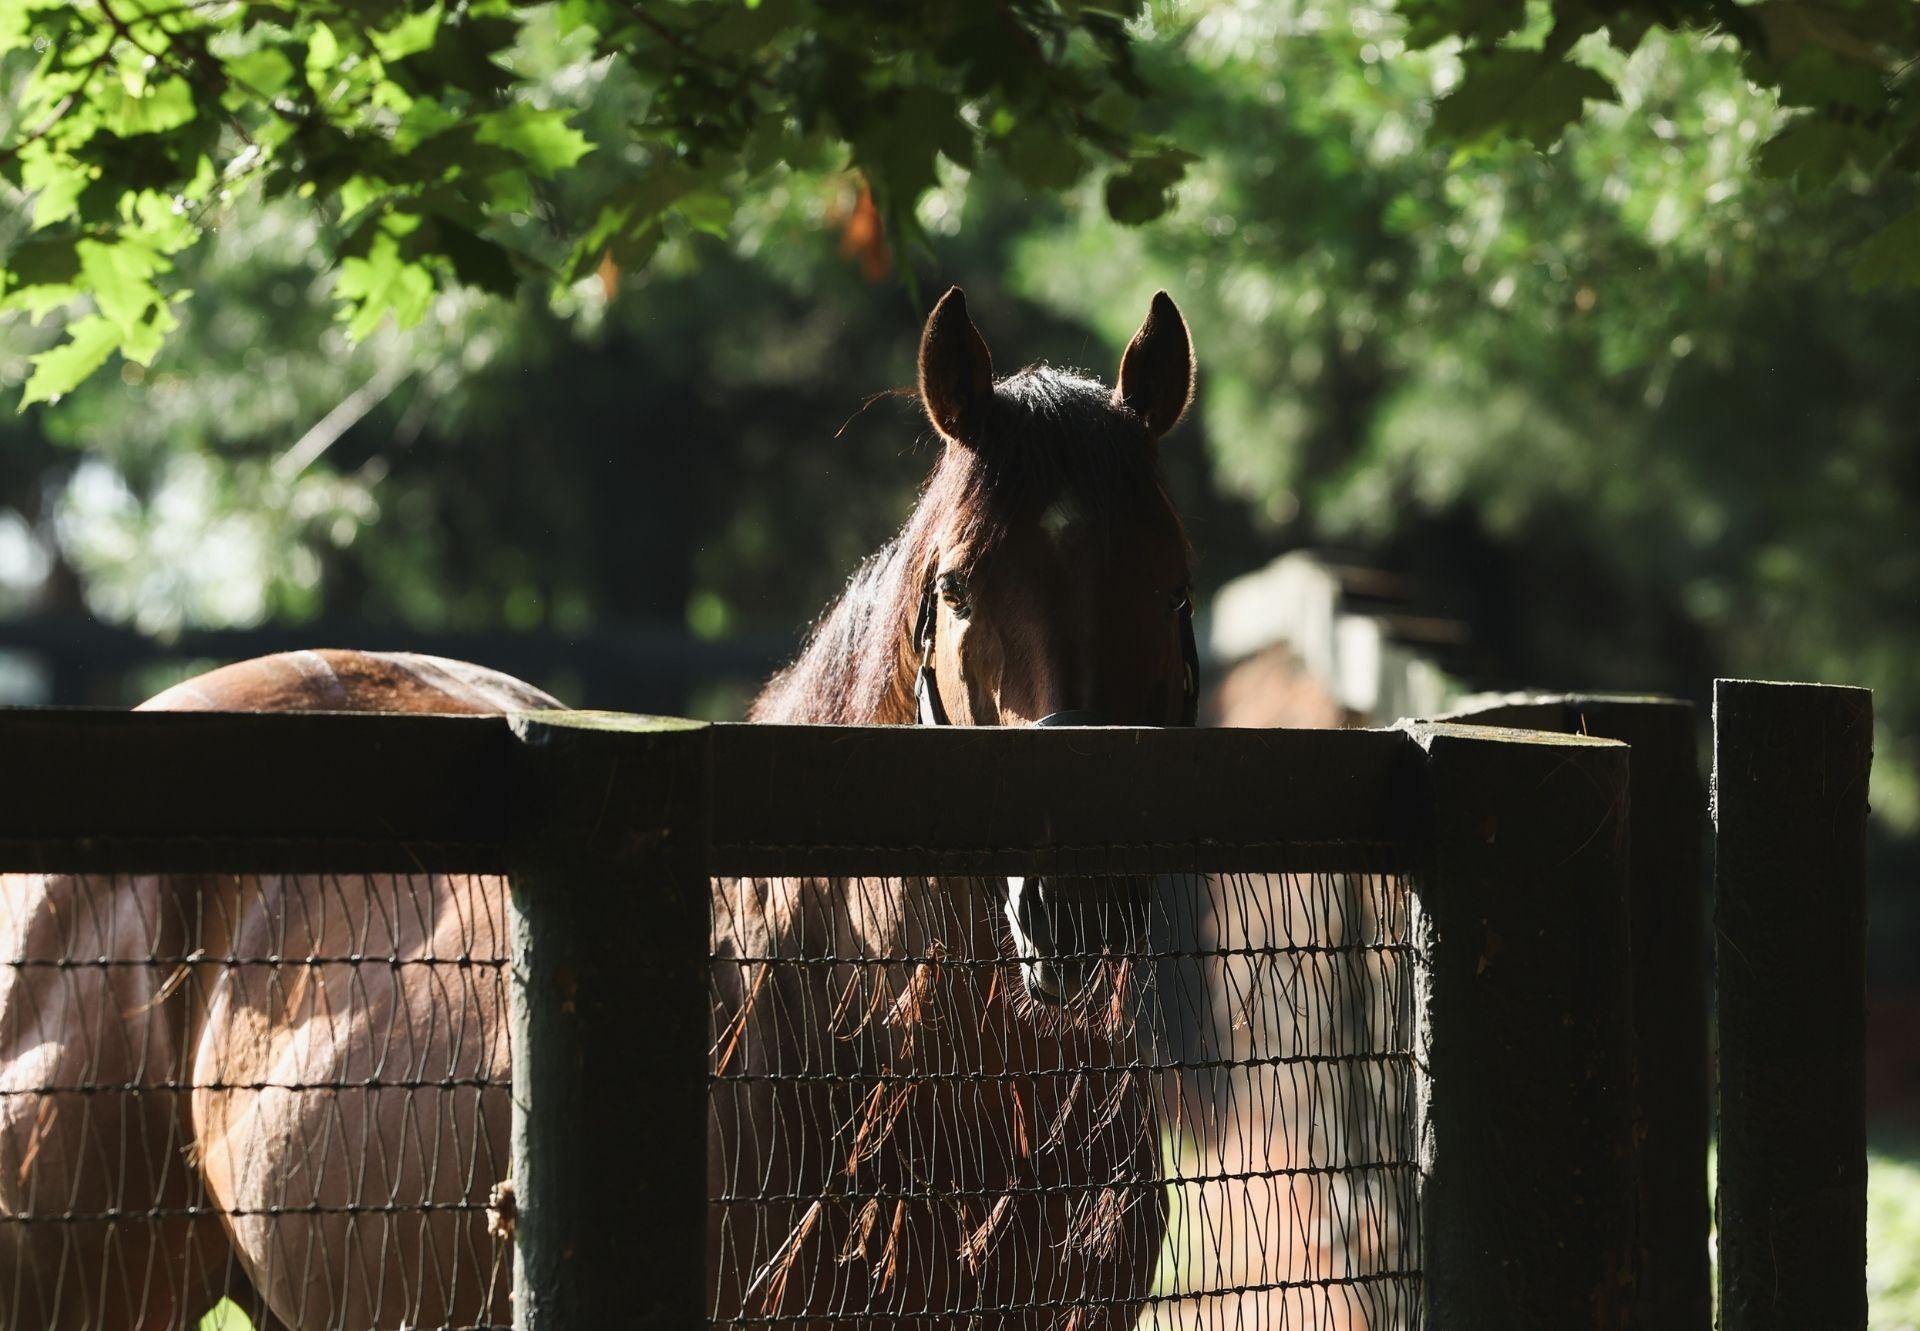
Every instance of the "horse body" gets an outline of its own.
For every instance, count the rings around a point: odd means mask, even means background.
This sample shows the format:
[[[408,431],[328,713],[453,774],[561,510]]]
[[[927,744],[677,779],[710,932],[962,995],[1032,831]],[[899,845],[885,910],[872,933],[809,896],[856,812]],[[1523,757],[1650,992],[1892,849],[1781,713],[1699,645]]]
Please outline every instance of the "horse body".
[[[0,1218],[0,1327],[175,1327],[216,1298],[227,1248],[218,1220],[186,1215],[205,1196],[181,1150],[189,1141],[183,1096],[174,1091],[125,1089],[141,1081],[179,1082],[186,1040],[177,1005],[162,1002],[162,976],[148,967],[0,968]],[[0,945],[8,959],[180,957],[189,950],[183,921],[156,879],[135,879],[98,893],[73,877],[0,876]],[[130,1234],[115,1217],[120,1210],[161,1213]]]
[[[143,876],[120,879],[5,874],[0,880],[4,956],[77,963],[67,967],[0,968],[0,1218],[0,1326],[178,1331],[230,1292],[291,1328],[504,1322],[510,1316],[481,1212],[435,1208],[482,1205],[506,1167],[507,1067],[499,971],[436,966],[434,960],[505,956],[504,882],[460,876]],[[409,655],[328,651],[281,654],[213,671],[158,695],[146,709],[489,713],[560,706],[552,697],[506,676],[458,662]],[[257,958],[357,955],[402,965],[263,965]],[[154,958],[257,959],[240,965],[154,966]],[[387,1089],[359,1090],[377,1074]]]
[[[505,881],[487,876],[143,877],[91,893],[79,878],[7,876],[1,923],[9,956],[125,963],[0,970],[0,1222],[64,1212],[68,1223],[0,1223],[0,1325],[149,1331],[189,1324],[228,1291],[293,1331],[508,1321],[504,1249],[485,1230],[485,1202],[506,1169],[504,973],[481,963],[505,956]],[[709,1240],[715,1316],[872,1326],[1123,1328],[1149,1289],[1164,1226],[1156,1128],[1126,1022],[1128,969],[1116,960],[1062,984],[1009,912],[1002,883],[752,879],[716,885],[713,926],[715,1067]],[[999,383],[955,291],[930,318],[921,353],[921,395],[948,447],[906,532],[866,568],[803,655],[755,704],[755,720],[913,722],[913,605],[938,590],[942,650],[926,667],[966,724],[1015,723],[1097,705],[1116,720],[1161,724],[1179,718],[1179,651],[1168,610],[1184,592],[1187,555],[1149,449],[1184,409],[1192,378],[1184,326],[1163,295],[1129,351],[1111,405],[1096,382],[1039,370]],[[467,664],[393,654],[305,651],[224,667],[162,693],[149,709],[495,713],[560,705],[524,683]],[[161,974],[159,958],[242,959]],[[1008,941],[1028,965],[1023,967],[994,964]],[[1100,642],[1124,644],[1117,670]]]
[[[235,956],[368,957],[372,966],[334,960],[283,968],[243,964],[223,967],[208,996],[193,1060],[192,1126],[209,1199],[229,1216],[232,1243],[266,1302],[290,1327],[467,1326],[508,1320],[505,1259],[486,1232],[484,1206],[507,1167],[508,1061],[502,973],[491,961],[506,954],[504,883],[496,878],[421,876],[266,878],[231,882],[241,900],[231,946]]]

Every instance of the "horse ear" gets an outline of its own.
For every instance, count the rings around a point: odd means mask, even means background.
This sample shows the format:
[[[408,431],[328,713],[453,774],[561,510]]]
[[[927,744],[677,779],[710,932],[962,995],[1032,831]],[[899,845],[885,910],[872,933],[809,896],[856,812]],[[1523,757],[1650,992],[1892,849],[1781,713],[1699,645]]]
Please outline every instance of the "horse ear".
[[[1182,315],[1164,290],[1154,295],[1147,317],[1123,353],[1114,402],[1133,412],[1144,423],[1150,438],[1158,438],[1173,428],[1184,415],[1192,396],[1194,374],[1190,338]]]
[[[992,362],[988,348],[968,316],[964,294],[958,286],[950,288],[930,313],[920,343],[918,367],[918,393],[933,425],[948,441],[970,445],[977,442],[993,392]]]

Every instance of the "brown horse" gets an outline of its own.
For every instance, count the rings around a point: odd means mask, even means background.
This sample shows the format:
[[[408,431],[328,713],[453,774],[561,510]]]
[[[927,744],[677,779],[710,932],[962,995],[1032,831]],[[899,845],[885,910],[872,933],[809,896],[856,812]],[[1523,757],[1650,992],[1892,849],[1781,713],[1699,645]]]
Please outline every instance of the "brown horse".
[[[0,892],[0,941],[8,958],[77,964],[0,967],[0,1326],[174,1329],[232,1292],[265,1324],[296,1328],[461,1325],[508,1320],[503,1248],[487,1233],[483,1205],[505,1170],[504,882],[480,876],[101,879],[7,876]],[[1156,1138],[1145,1087],[1131,1081],[1124,961],[1129,912],[1101,908],[1072,929],[1045,903],[1012,910],[1007,883],[755,880],[716,885],[712,1254],[715,1320],[933,1326],[1128,1326],[1149,1286],[1163,1230]],[[1154,443],[1185,411],[1193,378],[1185,324],[1162,294],[1123,359],[1118,388],[1038,366],[999,381],[957,289],[929,317],[920,353],[920,393],[945,448],[904,533],[862,568],[801,657],[754,705],[755,720],[911,724],[917,676],[957,723],[1016,724],[1092,710],[1120,723],[1174,723],[1187,707],[1180,638],[1189,555],[1158,476]],[[209,673],[156,697],[148,708],[496,713],[558,705],[536,689],[477,667],[410,656],[318,651],[264,658]],[[1027,998],[1002,978],[1003,937],[1021,958]]]
[[[505,1172],[508,1110],[501,970],[506,941],[502,880],[459,876],[99,877],[0,875],[0,1328],[178,1331],[228,1293],[267,1328],[436,1326],[507,1320],[506,1283],[479,1210]],[[559,706],[550,696],[492,671],[427,657],[331,651],[287,653],[222,668],[170,689],[144,705],[150,709],[492,713]],[[382,964],[269,965],[267,957],[348,959],[358,954]],[[341,1091],[379,1076],[386,1089]]]
[[[714,904],[715,1062],[709,1248],[717,1322],[776,1317],[843,1318],[856,1326],[1130,1327],[1153,1275],[1164,1224],[1157,1133],[1127,1020],[1129,969],[1100,959],[1137,939],[1144,903],[1108,889],[1089,902],[1020,881],[745,880],[727,885]],[[1191,668],[1182,645],[1190,556],[1158,474],[1154,443],[1186,410],[1193,375],[1186,326],[1163,293],[1124,356],[1117,389],[1043,367],[994,381],[989,353],[955,290],[934,309],[922,341],[919,392],[946,445],[917,510],[898,539],[867,561],[799,659],[757,701],[754,720],[904,724],[946,716],[968,724],[1029,724],[1064,715],[1129,724],[1171,725],[1190,712]],[[1030,999],[1066,1005],[1065,1016],[1019,1012],[1000,947],[1002,916]]]

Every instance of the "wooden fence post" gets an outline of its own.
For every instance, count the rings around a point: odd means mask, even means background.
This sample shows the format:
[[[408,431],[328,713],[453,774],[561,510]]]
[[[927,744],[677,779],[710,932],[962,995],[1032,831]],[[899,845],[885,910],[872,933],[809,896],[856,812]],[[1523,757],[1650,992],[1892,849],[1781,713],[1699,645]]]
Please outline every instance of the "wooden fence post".
[[[1642,1331],[1708,1331],[1712,1324],[1707,1153],[1712,1114],[1708,1041],[1706,901],[1701,855],[1706,823],[1693,705],[1680,699],[1578,694],[1506,698],[1450,716],[1447,720],[1589,735],[1628,743],[1631,793],[1630,908],[1633,975],[1636,1192],[1635,1327]]]
[[[710,773],[708,728],[697,723],[603,714],[537,713],[512,718],[518,740],[511,848],[512,1179],[514,1194],[514,1325],[517,1331],[592,1331],[612,1327],[679,1330],[704,1324],[706,1313],[708,986]]]
[[[1623,1328],[1631,1324],[1632,1166],[1629,1088],[1628,750],[1614,741],[1436,723],[1408,727],[1425,751],[1429,832],[1426,866],[1414,878],[1415,941],[1425,963],[1416,996],[1417,1056],[1425,1071],[1420,1090],[1421,1246],[1429,1324],[1437,1331],[1537,1331],[1541,1328]]]
[[[1721,680],[1715,684],[1714,731],[1715,906],[1719,1079],[1718,1186],[1721,1326],[1727,1331],[1860,1331],[1865,1327],[1864,928],[1865,825],[1872,740],[1872,693],[1863,689]]]

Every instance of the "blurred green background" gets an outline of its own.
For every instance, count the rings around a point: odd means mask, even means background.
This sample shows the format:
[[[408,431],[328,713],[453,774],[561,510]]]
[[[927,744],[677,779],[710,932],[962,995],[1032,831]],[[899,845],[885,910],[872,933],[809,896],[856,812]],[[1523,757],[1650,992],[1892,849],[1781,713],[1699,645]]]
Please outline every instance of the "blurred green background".
[[[1396,575],[1415,608],[1467,627],[1448,667],[1469,687],[1662,690],[1704,701],[1715,674],[1864,684],[1877,693],[1870,941],[1880,1055],[1875,1107],[1890,1154],[1875,1157],[1875,1328],[1920,1327],[1920,1195],[1899,1128],[1920,1118],[1920,783],[1920,290],[1856,291],[1841,254],[1913,205],[1911,183],[1859,180],[1811,197],[1756,171],[1752,156],[1783,114],[1724,44],[1651,33],[1635,54],[1591,53],[1620,88],[1545,154],[1516,144],[1453,153],[1428,139],[1434,99],[1461,76],[1456,49],[1411,50],[1393,7],[1359,0],[1199,1],[1157,10],[1138,36],[1154,129],[1198,154],[1168,216],[1142,229],[1111,222],[1095,182],[1043,195],[992,169],[944,171],[917,209],[928,247],[895,254],[844,159],[781,169],[733,213],[674,230],[642,271],[609,265],[562,295],[437,294],[420,325],[350,343],[337,323],[316,207],[238,202],[211,242],[181,258],[199,291],[152,366],[113,365],[57,404],[0,416],[0,616],[34,627],[36,650],[0,657],[0,682],[17,697],[125,703],[206,662],[205,630],[271,626],[371,645],[458,643],[581,704],[738,715],[757,677],[906,514],[934,447],[911,401],[873,394],[911,383],[920,314],[946,284],[961,283],[1002,368],[1044,359],[1110,376],[1154,289],[1168,288],[1190,320],[1201,370],[1195,415],[1166,446],[1166,463],[1199,552],[1202,593],[1293,548],[1326,549]],[[614,142],[636,91],[620,72],[555,42],[540,68],[595,142]],[[18,313],[0,316],[0,388],[14,401],[50,331]],[[98,625],[123,625],[175,647],[156,665],[92,652]],[[0,213],[0,251],[20,234],[11,197]]]

